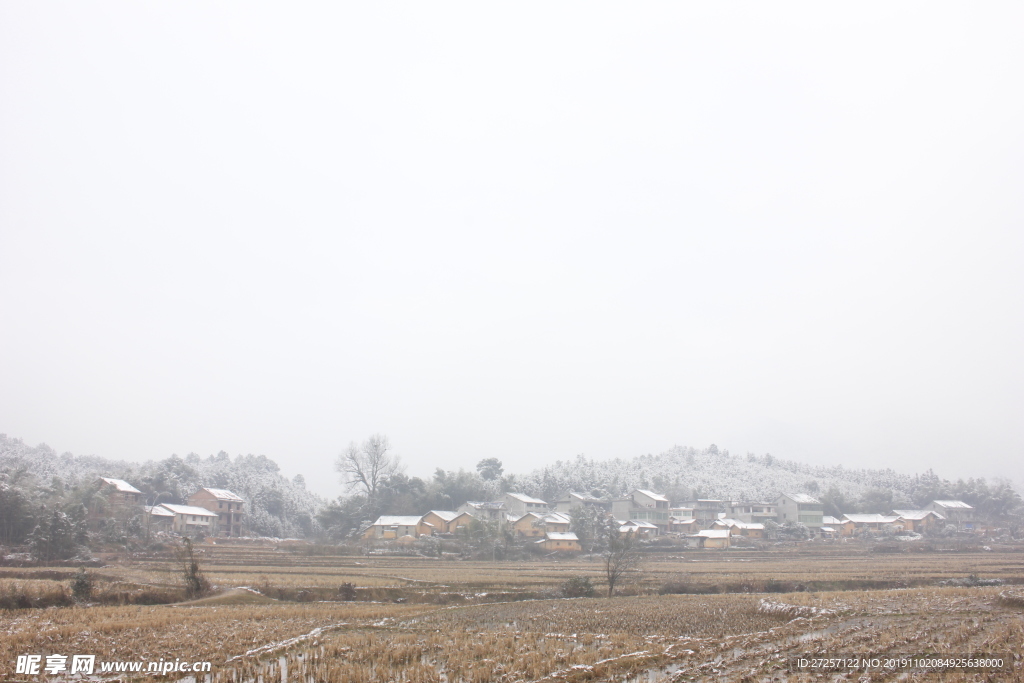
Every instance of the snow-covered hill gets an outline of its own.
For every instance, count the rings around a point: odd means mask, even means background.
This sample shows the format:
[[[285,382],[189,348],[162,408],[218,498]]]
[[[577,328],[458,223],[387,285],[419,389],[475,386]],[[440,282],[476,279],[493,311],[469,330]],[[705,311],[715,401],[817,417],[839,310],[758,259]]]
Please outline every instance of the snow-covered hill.
[[[679,501],[697,497],[708,497],[738,500],[773,500],[782,492],[824,493],[833,488],[853,499],[872,489],[892,490],[895,498],[909,498],[918,481],[917,477],[888,470],[850,469],[841,466],[829,467],[815,466],[763,456],[737,456],[713,446],[703,450],[678,446],[658,455],[644,455],[633,458],[596,461],[579,456],[571,460],[561,461],[515,478],[515,484],[525,491],[544,498],[569,490],[590,492],[594,490],[613,495],[620,495],[634,488],[645,488],[667,494],[673,500]]]
[[[233,458],[223,452],[203,458],[193,453],[183,458],[174,455],[162,460],[139,463],[111,460],[95,456],[75,456],[70,453],[58,454],[46,445],[30,446],[0,433],[0,472],[15,473],[21,470],[32,476],[39,486],[68,489],[91,482],[100,476],[119,478],[127,481],[145,493],[150,503],[160,494],[159,502],[181,502],[201,487],[225,488],[237,493],[248,502],[247,526],[253,534],[282,537],[313,535],[317,530],[315,514],[326,502],[304,488],[301,479],[289,480],[281,475],[277,464],[266,456],[240,455]]]

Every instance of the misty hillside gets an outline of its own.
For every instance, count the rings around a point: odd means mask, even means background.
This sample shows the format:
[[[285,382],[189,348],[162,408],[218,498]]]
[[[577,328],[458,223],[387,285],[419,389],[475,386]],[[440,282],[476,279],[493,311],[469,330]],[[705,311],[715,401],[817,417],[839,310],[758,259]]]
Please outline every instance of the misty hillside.
[[[765,456],[737,456],[713,446],[703,450],[678,446],[658,455],[643,455],[632,458],[595,461],[579,456],[572,460],[560,461],[517,478],[517,483],[536,493],[552,496],[566,489],[580,491],[602,490],[617,496],[635,488],[644,488],[671,494],[673,500],[706,497],[740,500],[772,500],[782,492],[824,492],[834,487],[850,497],[855,497],[870,489],[890,489],[909,498],[915,483],[915,477],[890,470],[848,469],[841,466],[829,467],[814,466]]]
[[[984,486],[983,481],[949,483],[930,472],[920,475],[908,475],[888,469],[852,469],[841,466],[816,466],[774,458],[770,455],[734,455],[713,445],[703,450],[678,446],[658,455],[643,455],[632,458],[595,461],[579,456],[571,460],[557,462],[524,475],[509,478],[506,484],[547,500],[567,490],[620,495],[634,488],[645,488],[666,494],[673,502],[702,497],[738,500],[772,501],[782,492],[803,493],[853,502],[872,491],[891,491],[894,505],[920,505],[942,495],[970,495],[973,486]]]
[[[960,498],[990,515],[1003,516],[1020,507],[1020,496],[1005,482],[990,487],[983,479],[951,482],[929,471],[915,476],[887,470],[816,466],[751,454],[736,456],[713,445],[702,450],[677,446],[661,454],[596,461],[579,456],[523,474],[510,473],[485,479],[477,472],[446,472],[438,467],[433,478],[425,481],[399,473],[385,480],[372,503],[359,490],[330,503],[306,490],[301,475],[290,481],[281,475],[276,462],[262,455],[231,456],[223,452],[203,458],[194,454],[138,464],[92,456],[59,455],[46,445],[31,447],[0,433],[0,484],[16,478],[21,489],[35,489],[43,499],[63,497],[63,491],[90,484],[98,475],[125,479],[144,492],[149,502],[184,502],[189,495],[203,486],[230,489],[248,501],[248,530],[256,536],[347,538],[360,524],[381,514],[422,514],[431,509],[454,509],[467,500],[494,499],[514,490],[552,501],[566,491],[592,492],[596,495],[620,496],[637,487],[655,490],[676,502],[705,497],[738,500],[773,501],[781,493],[810,493],[820,498],[829,514],[852,512],[886,512],[890,509],[919,507],[934,499]]]
[[[184,503],[187,497],[202,487],[227,488],[248,501],[246,525],[252,534],[281,537],[314,535],[318,530],[315,514],[325,504],[322,499],[305,489],[301,477],[291,481],[280,474],[278,465],[266,456],[240,455],[233,458],[224,452],[204,458],[192,453],[183,458],[173,455],[162,460],[139,463],[105,459],[97,456],[76,456],[70,453],[59,454],[44,444],[34,447],[0,433],[0,472],[10,476],[22,471],[21,479],[28,475],[37,487],[64,490],[90,484],[96,477],[105,476],[126,480],[144,493],[148,501],[175,503]]]

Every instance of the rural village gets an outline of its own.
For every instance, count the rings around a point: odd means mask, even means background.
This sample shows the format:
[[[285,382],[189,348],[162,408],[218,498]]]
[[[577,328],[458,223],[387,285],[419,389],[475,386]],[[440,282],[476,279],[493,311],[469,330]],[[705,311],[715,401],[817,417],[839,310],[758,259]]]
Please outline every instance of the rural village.
[[[820,500],[806,493],[783,493],[770,501],[731,501],[703,498],[678,502],[646,488],[610,498],[572,491],[548,501],[518,492],[417,515],[381,515],[354,530],[350,541],[335,545],[254,535],[247,529],[250,502],[230,489],[202,486],[180,503],[147,504],[145,493],[125,479],[98,476],[91,484],[85,524],[96,539],[131,524],[144,543],[127,552],[110,543],[91,546],[95,552],[68,560],[32,559],[32,553],[7,553],[0,568],[0,675],[12,681],[83,680],[70,672],[67,656],[82,652],[97,660],[97,672],[130,671],[118,680],[167,680],[158,670],[169,657],[194,663],[202,674],[180,680],[213,683],[241,681],[402,681],[418,683],[661,681],[813,681],[822,674],[797,665],[815,652],[861,652],[874,668],[830,669],[831,675],[918,681],[1020,680],[1024,665],[1020,658],[1024,544],[962,500],[935,500],[919,509],[829,516]],[[889,664],[896,655],[934,655],[953,651],[981,655],[1006,652],[985,670],[963,666],[931,670],[925,665]]]
[[[583,545],[594,536],[594,524],[613,524],[621,535],[631,535],[638,539],[673,538],[690,548],[727,548],[752,541],[778,538],[780,534],[805,540],[816,539],[831,540],[869,536],[918,541],[926,535],[965,533],[981,536],[994,530],[968,503],[958,500],[934,500],[921,510],[895,509],[888,514],[844,514],[839,518],[824,514],[822,502],[805,493],[781,493],[773,502],[700,499],[673,503],[665,496],[649,490],[635,489],[626,497],[607,499],[584,493],[568,492],[551,503],[522,493],[506,493],[501,501],[467,501],[455,510],[430,510],[421,515],[382,515],[357,531],[362,541],[392,542],[398,546],[411,546],[421,539],[464,539],[483,529],[497,530],[514,539],[533,544],[534,549],[558,553],[577,553],[591,550]],[[101,476],[96,483],[102,503],[90,508],[90,521],[95,527],[141,512],[147,534],[169,533],[198,538],[240,538],[245,534],[244,500],[230,490],[204,487],[188,497],[186,506],[168,503],[145,506],[142,492],[124,480]]]

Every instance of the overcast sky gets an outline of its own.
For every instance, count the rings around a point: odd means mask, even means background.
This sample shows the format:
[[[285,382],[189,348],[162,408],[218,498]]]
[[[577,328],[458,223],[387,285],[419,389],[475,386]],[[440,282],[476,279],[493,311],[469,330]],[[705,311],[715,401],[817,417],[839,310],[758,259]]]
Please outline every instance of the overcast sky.
[[[384,432],[415,475],[466,467],[493,455],[518,472],[581,453],[598,459],[706,445],[810,462],[1024,479],[1024,46],[1020,3],[347,3],[68,3],[22,1],[0,3],[0,432],[75,453],[141,460],[191,452],[265,453],[325,496],[341,492],[331,463],[348,442]]]

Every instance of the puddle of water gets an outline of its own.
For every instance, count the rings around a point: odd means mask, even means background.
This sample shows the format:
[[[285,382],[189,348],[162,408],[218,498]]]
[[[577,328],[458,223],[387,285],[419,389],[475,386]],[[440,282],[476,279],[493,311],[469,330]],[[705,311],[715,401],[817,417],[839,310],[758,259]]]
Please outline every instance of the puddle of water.
[[[664,667],[649,670],[628,678],[624,679],[624,683],[663,683],[670,680],[685,666],[686,662],[677,662]]]

